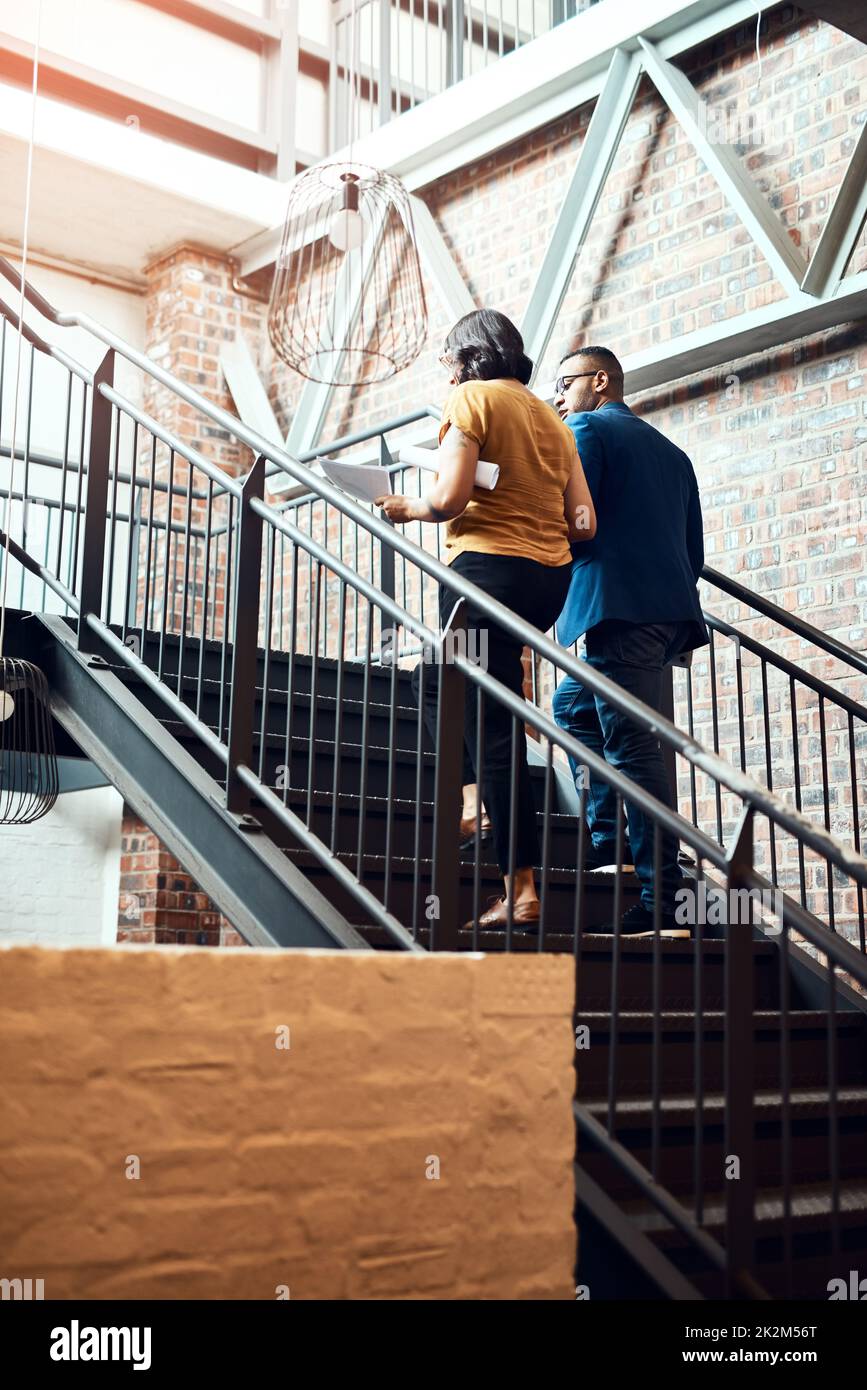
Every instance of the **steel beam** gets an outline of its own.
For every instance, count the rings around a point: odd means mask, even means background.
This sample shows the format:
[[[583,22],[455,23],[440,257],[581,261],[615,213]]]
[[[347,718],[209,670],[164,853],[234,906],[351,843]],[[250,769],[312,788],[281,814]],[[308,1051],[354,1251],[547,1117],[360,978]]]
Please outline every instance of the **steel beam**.
[[[246,337],[239,331],[234,341],[223,345],[220,354],[220,363],[225,380],[242,423],[255,430],[275,446],[282,448],[284,443],[283,436],[260,375],[257,370]]]
[[[567,191],[525,312],[522,328],[526,351],[535,364],[533,380],[547,348],[579,254],[587,236],[598,201],[618,148],[641,75],[640,58],[618,48],[612,56],[604,86],[597,102]]]
[[[844,273],[867,216],[867,122],[862,127],[847,170],[817,244],[801,287],[808,294],[823,296],[836,288]]]
[[[645,69],[702,160],[716,179],[726,199],[736,212],[782,284],[790,292],[799,288],[807,270],[804,258],[789,236],[783,223],[748,173],[734,147],[710,140],[700,119],[702,99],[685,74],[661,56],[654,45],[640,35],[638,42],[643,53]]]
[[[478,307],[446,244],[444,239],[426,203],[419,196],[411,195],[410,199],[420,255],[425,269],[437,288],[444,304],[455,321]]]
[[[836,294],[821,301],[799,291],[789,298],[648,348],[624,358],[625,388],[630,395],[669,383],[833,327],[867,317],[867,270],[841,281]]]

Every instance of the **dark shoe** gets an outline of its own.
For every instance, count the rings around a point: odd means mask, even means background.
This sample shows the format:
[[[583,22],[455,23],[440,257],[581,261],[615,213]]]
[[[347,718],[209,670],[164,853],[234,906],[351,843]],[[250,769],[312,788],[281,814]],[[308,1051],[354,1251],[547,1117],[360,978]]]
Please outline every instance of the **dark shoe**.
[[[651,938],[655,936],[654,914],[641,903],[637,903],[628,909],[621,918],[620,931],[621,938]],[[660,936],[665,939],[692,939],[692,930],[690,926],[677,921],[674,913],[663,913],[661,919]],[[614,922],[594,928],[594,934],[614,934]]]
[[[459,830],[461,850],[470,849],[476,844],[477,817],[461,818]],[[492,832],[492,826],[488,816],[485,812],[482,816],[480,840],[483,844],[491,842],[493,837]]]
[[[489,900],[490,906],[479,918],[479,928],[494,929],[506,929],[508,914],[506,899],[502,898]],[[530,903],[516,904],[513,911],[513,925],[523,930],[533,930],[538,928],[540,917],[540,904],[538,900]],[[464,930],[472,930],[475,924],[472,920],[464,924]]]
[[[587,872],[616,868],[616,845],[609,845],[597,846],[590,842],[585,845],[585,858],[584,867]],[[625,871],[634,872],[631,850],[628,841],[624,840],[622,851],[622,867]]]

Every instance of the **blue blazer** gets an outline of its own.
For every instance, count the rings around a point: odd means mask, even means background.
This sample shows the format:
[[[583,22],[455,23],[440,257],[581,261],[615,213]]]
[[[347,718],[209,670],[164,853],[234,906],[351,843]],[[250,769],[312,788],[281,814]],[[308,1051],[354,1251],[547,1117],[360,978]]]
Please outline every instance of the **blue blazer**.
[[[609,402],[595,411],[570,414],[565,420],[572,430],[596,510],[597,526],[595,538],[572,546],[573,566],[567,601],[556,626],[557,639],[567,647],[601,621],[612,619],[651,624],[692,620],[691,637],[683,643],[683,651],[708,642],[696,586],[704,561],[703,525],[696,477],[689,457],[623,402]]]

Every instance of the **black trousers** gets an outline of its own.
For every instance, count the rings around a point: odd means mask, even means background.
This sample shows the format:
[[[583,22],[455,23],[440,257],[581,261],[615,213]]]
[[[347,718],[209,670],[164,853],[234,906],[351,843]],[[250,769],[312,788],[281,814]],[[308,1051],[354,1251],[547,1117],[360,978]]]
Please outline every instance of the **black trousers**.
[[[493,837],[500,870],[505,875],[509,870],[513,714],[500,702],[485,695],[482,700],[483,737],[481,778],[476,767],[478,686],[468,678],[466,685],[463,784],[481,782],[482,796],[492,824]],[[571,575],[571,562],[554,568],[526,558],[465,552],[452,561],[451,568],[545,633],[553,624],[564,607]],[[512,692],[523,697],[522,643],[491,621],[470,602],[466,603],[467,654]],[[515,869],[537,865],[540,856],[535,807],[527,759],[523,724],[517,730],[517,784]],[[413,689],[418,702],[421,671],[424,663],[423,717],[435,746],[439,682],[437,666],[423,662],[413,673]],[[447,586],[439,586],[440,623],[444,626],[458,598]]]

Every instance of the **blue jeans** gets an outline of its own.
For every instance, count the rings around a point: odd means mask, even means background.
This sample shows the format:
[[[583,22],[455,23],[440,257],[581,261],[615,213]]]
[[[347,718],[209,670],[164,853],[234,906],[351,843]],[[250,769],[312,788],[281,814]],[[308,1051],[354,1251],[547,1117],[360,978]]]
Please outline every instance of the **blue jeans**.
[[[675,807],[658,739],[571,677],[565,677],[553,696],[553,712],[557,724],[665,805]],[[584,661],[652,708],[660,710],[664,667],[679,654],[692,626],[686,623],[634,624],[613,620],[598,624],[586,633]],[[584,802],[593,846],[614,856],[617,827],[617,795],[601,778],[591,776],[584,782]],[[628,800],[625,807],[633,863],[640,882],[642,903],[652,912],[654,904],[654,821]],[[665,833],[661,837],[661,897],[663,913],[674,912],[676,890],[682,885],[677,838]],[[579,762],[570,757],[573,776],[578,784]]]

